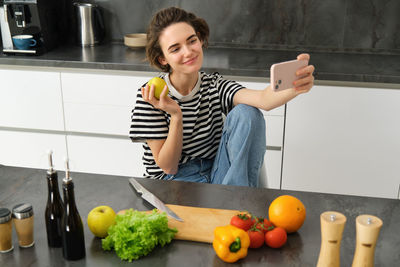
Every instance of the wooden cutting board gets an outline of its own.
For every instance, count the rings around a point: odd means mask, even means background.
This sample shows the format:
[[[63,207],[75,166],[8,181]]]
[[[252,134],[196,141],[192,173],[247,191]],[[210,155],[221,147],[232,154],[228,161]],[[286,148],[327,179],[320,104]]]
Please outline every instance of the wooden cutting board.
[[[214,229],[218,226],[224,226],[229,224],[232,217],[241,212],[237,210],[214,209],[175,205],[167,204],[168,207],[175,212],[178,216],[184,220],[183,222],[178,221],[168,216],[168,226],[171,228],[176,228],[178,231],[173,239],[196,241],[199,242],[212,243],[214,238]],[[123,210],[117,213],[122,214],[127,210]]]

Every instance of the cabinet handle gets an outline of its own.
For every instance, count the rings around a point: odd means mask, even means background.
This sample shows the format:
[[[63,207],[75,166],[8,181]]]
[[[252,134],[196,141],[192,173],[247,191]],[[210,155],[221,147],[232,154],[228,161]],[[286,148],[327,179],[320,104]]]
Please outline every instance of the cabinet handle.
[[[266,150],[281,151],[282,149],[282,147],[280,146],[268,146],[267,144],[266,149]]]
[[[400,185],[399,183],[398,191],[397,198],[400,199]]]

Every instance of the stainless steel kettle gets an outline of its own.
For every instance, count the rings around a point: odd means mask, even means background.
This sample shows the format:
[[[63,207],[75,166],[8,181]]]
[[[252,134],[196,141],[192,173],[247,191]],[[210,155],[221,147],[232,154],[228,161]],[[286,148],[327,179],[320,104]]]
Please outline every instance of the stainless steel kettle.
[[[83,47],[94,46],[100,43],[104,39],[105,31],[104,23],[102,14],[99,8],[96,4],[82,3],[74,3],[74,7],[76,16],[77,36],[77,44]]]

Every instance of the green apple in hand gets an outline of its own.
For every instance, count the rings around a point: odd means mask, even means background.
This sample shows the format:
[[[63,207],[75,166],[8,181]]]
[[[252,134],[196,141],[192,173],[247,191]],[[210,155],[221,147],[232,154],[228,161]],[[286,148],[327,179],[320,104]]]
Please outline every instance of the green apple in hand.
[[[147,83],[149,87],[150,88],[154,83],[154,96],[158,99],[160,99],[160,95],[166,84],[166,81],[165,83],[164,79],[158,77],[154,77]],[[167,95],[169,91],[167,87]]]
[[[115,220],[116,214],[112,208],[108,206],[98,206],[90,211],[88,215],[87,220],[88,226],[91,232],[97,237],[103,238],[107,236],[107,231],[109,227],[115,223]]]

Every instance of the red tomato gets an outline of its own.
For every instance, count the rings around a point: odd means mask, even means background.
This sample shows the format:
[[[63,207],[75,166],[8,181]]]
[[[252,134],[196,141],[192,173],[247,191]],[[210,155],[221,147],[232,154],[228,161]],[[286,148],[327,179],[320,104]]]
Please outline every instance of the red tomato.
[[[266,232],[268,231],[273,229],[271,228],[274,228],[273,224],[267,219],[264,219],[263,224],[264,224],[265,232]]]
[[[264,233],[266,232],[266,230],[263,223],[261,222],[255,222],[253,226],[257,229]]]
[[[257,248],[261,247],[264,243],[264,233],[257,229],[253,228],[249,230],[248,229],[248,234],[250,239],[250,243],[249,247],[252,248]]]
[[[253,222],[250,215],[248,214],[244,214],[244,213],[242,214],[238,214],[232,217],[230,223],[230,224],[246,231],[248,231],[251,227],[253,224]]]
[[[286,243],[287,239],[287,235],[286,231],[282,228],[281,227],[277,227],[265,233],[265,242],[269,247],[274,248],[279,248],[283,246]]]
[[[261,218],[257,218],[253,221],[256,222],[253,224],[257,227],[256,228],[264,232],[265,233],[271,228],[269,227],[273,227],[272,223],[267,219]]]

